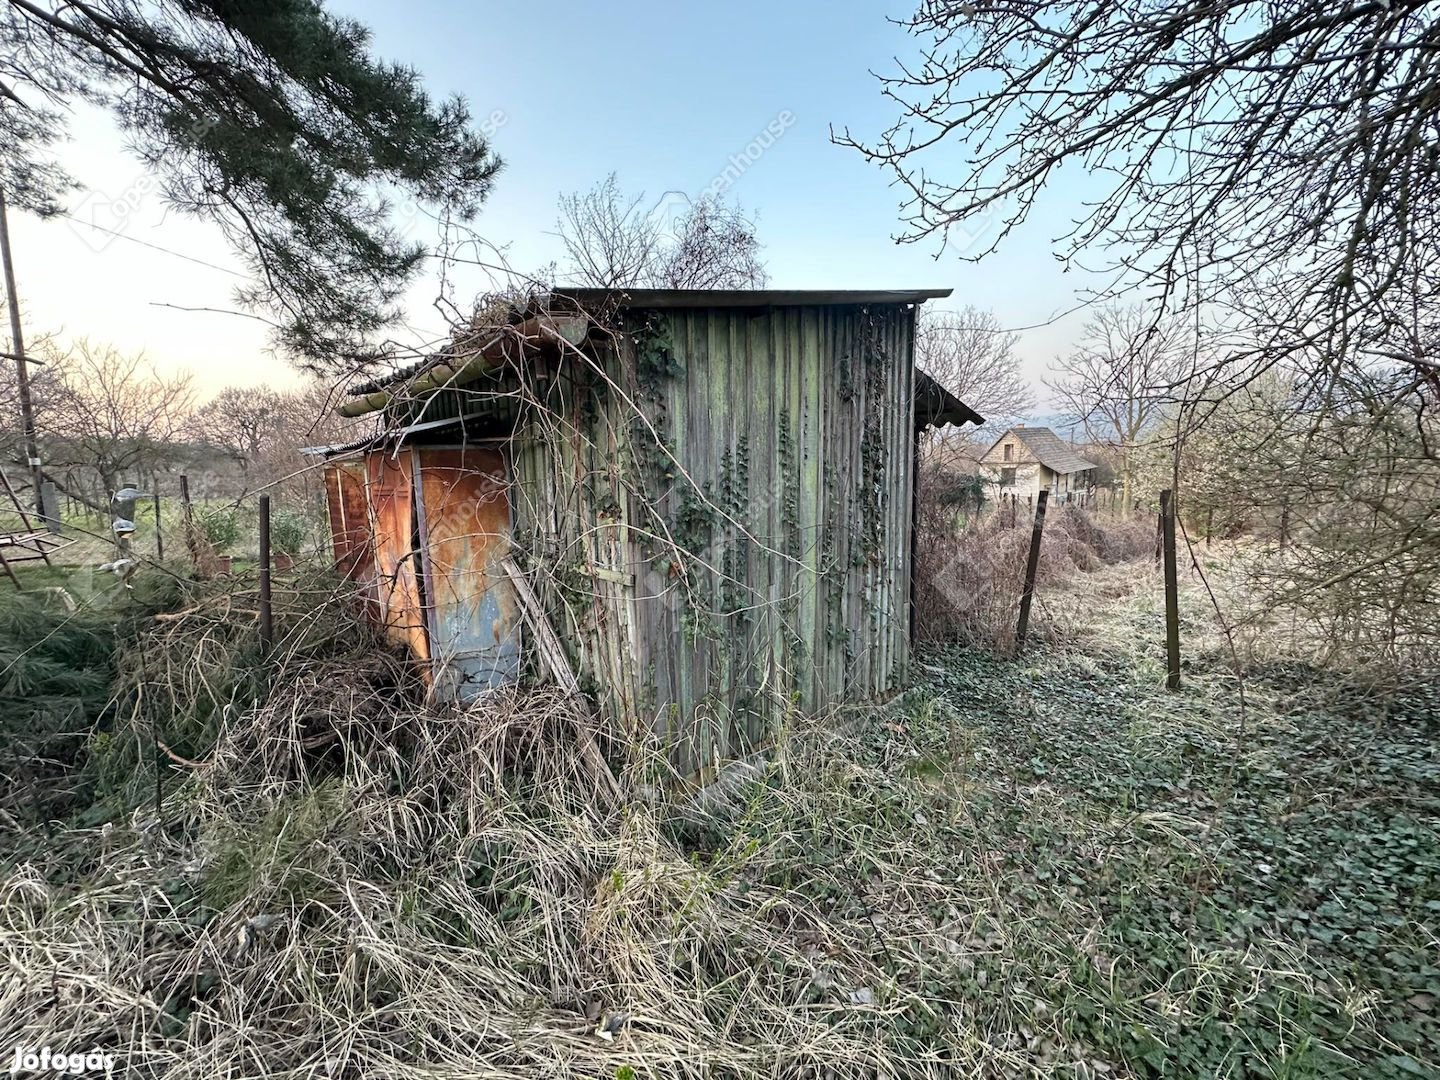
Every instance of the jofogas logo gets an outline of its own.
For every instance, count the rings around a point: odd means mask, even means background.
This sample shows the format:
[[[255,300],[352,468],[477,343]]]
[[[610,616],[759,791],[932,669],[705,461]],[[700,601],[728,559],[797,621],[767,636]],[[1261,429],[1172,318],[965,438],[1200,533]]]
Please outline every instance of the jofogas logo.
[[[113,1055],[96,1049],[85,1052],[57,1052],[47,1045],[35,1050],[16,1046],[9,1072],[11,1076],[44,1075],[110,1075],[115,1059]]]

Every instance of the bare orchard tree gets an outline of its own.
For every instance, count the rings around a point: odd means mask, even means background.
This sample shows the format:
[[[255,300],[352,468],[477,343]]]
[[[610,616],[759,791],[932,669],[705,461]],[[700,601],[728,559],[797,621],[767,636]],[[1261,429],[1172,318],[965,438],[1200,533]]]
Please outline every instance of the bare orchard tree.
[[[1418,0],[1327,0],[1116,3],[1110,0],[970,0],[964,3],[923,3],[907,25],[921,56],[882,81],[900,115],[875,141],[836,136],[891,172],[907,196],[905,240],[957,240],[965,258],[980,259],[1025,219],[1067,166],[1080,169],[1103,189],[1085,207],[1058,254],[1068,262],[1105,263],[1118,272],[1117,287],[1142,284],[1169,308],[1225,305],[1230,292],[1266,275],[1275,275],[1291,317],[1226,360],[1236,386],[1260,369],[1290,358],[1324,383],[1340,358],[1370,349],[1436,377],[1436,356],[1415,346],[1413,308],[1433,306],[1440,264],[1440,63],[1440,4]]]
[[[191,424],[192,436],[198,441],[222,450],[240,466],[242,473],[248,473],[251,464],[269,447],[275,444],[291,425],[294,403],[290,395],[264,386],[258,387],[227,387],[195,412]]]
[[[673,196],[654,205],[642,194],[624,194],[613,173],[589,191],[562,196],[557,228],[567,256],[560,270],[576,285],[600,288],[745,288],[763,285],[766,277],[754,223],[739,207],[707,194],[690,201]]]
[[[1056,402],[1072,422],[1083,426],[1090,441],[1112,448],[1116,457],[1123,509],[1129,511],[1134,495],[1134,452],[1143,436],[1164,419],[1166,407],[1177,399],[1177,388],[1187,379],[1194,361],[1193,341],[1180,323],[1156,316],[1140,306],[1099,308],[1086,325],[1080,341],[1072,352],[1056,362],[1053,376],[1045,382]]]
[[[100,484],[100,502],[125,482],[141,482],[159,471],[176,442],[183,438],[195,397],[189,373],[164,378],[149,366],[143,355],[125,355],[111,346],[95,345],[82,338],[68,352],[51,354],[46,360],[55,367],[58,384],[43,408],[43,429],[53,436],[48,440],[51,461],[74,468],[92,470]]]
[[[1005,330],[993,311],[968,306],[956,311],[936,309],[926,305],[920,308],[916,330],[916,354],[918,366],[986,418],[986,431],[1002,430],[1031,413],[1036,405],[1033,390],[1020,370],[1019,333]]]
[[[332,385],[313,378],[296,387],[281,391],[265,387],[227,387],[194,413],[186,428],[192,441],[219,450],[238,465],[242,490],[270,489],[293,507],[311,504],[321,491],[319,471],[314,459],[300,452],[306,447],[337,445],[374,434],[370,420],[346,420],[335,413],[342,396]]]

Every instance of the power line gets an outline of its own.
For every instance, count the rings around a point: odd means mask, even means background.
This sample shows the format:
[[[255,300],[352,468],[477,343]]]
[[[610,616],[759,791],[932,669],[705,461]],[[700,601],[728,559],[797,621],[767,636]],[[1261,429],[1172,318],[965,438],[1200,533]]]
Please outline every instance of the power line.
[[[58,215],[85,227],[97,230],[108,235],[218,271],[239,277],[247,276],[231,268],[222,266],[179,252],[82,219],[61,210]]]

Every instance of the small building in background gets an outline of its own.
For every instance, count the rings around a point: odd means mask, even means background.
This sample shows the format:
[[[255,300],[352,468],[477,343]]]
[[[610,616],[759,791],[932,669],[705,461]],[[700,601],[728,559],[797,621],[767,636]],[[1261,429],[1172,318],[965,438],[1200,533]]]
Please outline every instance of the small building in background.
[[[997,498],[1033,501],[1041,490],[1049,490],[1051,500],[1071,501],[1088,496],[1094,486],[1098,466],[1080,455],[1048,427],[1028,427],[1022,424],[1011,428],[992,444],[980,460]]]
[[[577,685],[597,701],[617,732],[658,743],[680,776],[695,778],[765,746],[788,713],[880,698],[902,686],[909,665],[916,458],[926,428],[984,422],[975,412],[914,367],[917,305],[950,291],[615,291],[582,289],[550,296],[453,342],[446,351],[380,382],[354,387],[341,413],[379,418],[376,438],[325,451],[335,557],[386,632],[424,662],[436,697],[463,700],[531,674]]]

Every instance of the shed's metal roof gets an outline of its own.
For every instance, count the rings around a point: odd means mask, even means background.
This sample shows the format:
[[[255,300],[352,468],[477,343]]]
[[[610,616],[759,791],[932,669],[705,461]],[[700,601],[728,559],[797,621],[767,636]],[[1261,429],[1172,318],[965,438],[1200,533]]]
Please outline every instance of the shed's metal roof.
[[[922,369],[916,367],[915,374],[916,421],[921,426],[951,424],[958,427],[966,423],[981,425],[985,422],[984,418]]]
[[[874,290],[821,290],[637,289],[574,288],[557,287],[553,293],[558,297],[569,298],[586,307],[613,304],[620,307],[655,309],[671,308],[762,307],[890,304],[911,304],[951,296],[952,289]]]
[[[1065,474],[1097,468],[1095,464],[1079,455],[1048,427],[1016,426],[1007,431],[993,443],[981,460],[985,460],[1004,439],[1013,436],[1019,439],[1040,463],[1057,472]]]
[[[722,290],[556,288],[546,304],[561,310],[572,305],[591,310],[603,308],[668,309],[740,308],[884,304],[915,304],[952,295],[952,289],[881,290]],[[346,392],[352,399],[379,392],[412,379],[443,362],[456,359],[456,350],[452,347],[399,369],[353,385]],[[533,318],[517,327],[495,328],[496,336],[533,324]],[[556,322],[564,322],[565,315],[555,315]]]

